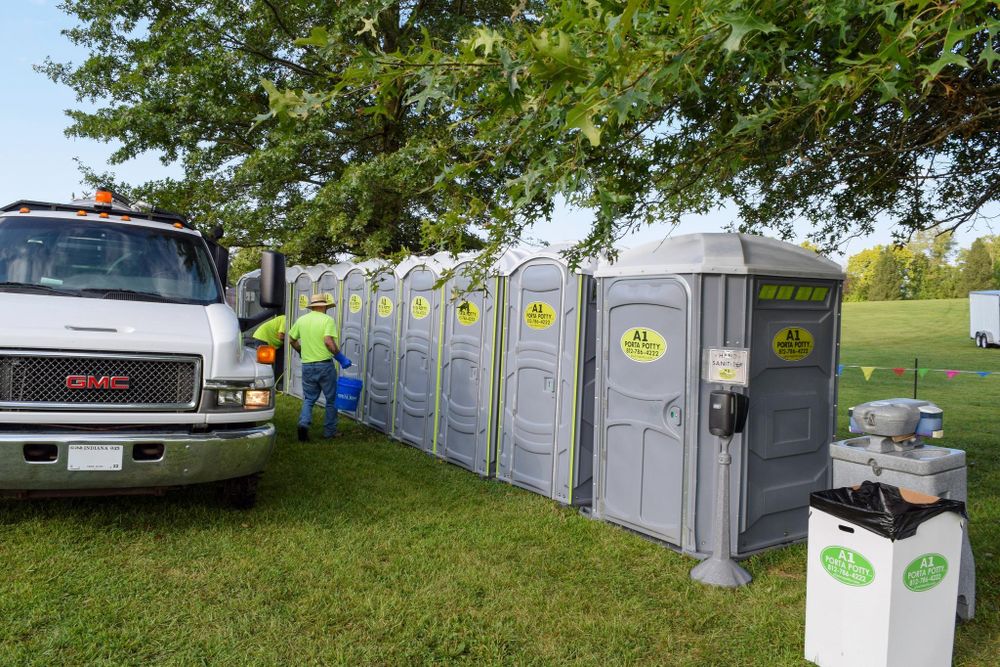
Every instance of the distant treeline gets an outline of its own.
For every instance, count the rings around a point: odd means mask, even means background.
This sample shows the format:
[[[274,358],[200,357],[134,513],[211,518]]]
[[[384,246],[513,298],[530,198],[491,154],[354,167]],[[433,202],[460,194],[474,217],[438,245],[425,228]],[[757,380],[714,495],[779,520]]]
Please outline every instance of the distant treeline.
[[[950,231],[939,235],[932,231],[918,233],[905,245],[875,246],[850,257],[847,264],[847,278],[845,288],[845,301],[872,301],[951,298],[964,297],[972,290],[1000,289],[1000,235],[978,237],[969,248],[958,249]]]

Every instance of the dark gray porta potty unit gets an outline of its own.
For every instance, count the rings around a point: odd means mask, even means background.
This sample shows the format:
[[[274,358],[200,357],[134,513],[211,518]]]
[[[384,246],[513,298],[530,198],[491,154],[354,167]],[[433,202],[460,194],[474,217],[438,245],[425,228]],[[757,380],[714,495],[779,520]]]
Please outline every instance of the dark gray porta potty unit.
[[[801,247],[766,238],[735,234],[692,234],[655,242],[622,253],[614,264],[602,262],[598,270],[598,326],[597,417],[594,459],[594,515],[701,555],[711,551],[719,444],[708,430],[709,393],[714,390],[733,388],[749,396],[749,415],[745,431],[732,439],[731,510],[733,556],[741,556],[806,537],[810,493],[830,486],[828,445],[836,428],[836,379],[843,272],[839,265]]]
[[[286,326],[289,331],[297,319],[308,311],[308,302],[313,293],[313,280],[308,268],[296,265],[286,269],[286,279],[288,286],[288,297],[286,301]],[[299,398],[303,398],[302,383],[302,368],[301,357],[290,345],[290,340],[286,335],[285,354],[285,361],[286,393]]]
[[[365,267],[345,261],[333,266],[331,271],[339,277],[338,313],[340,329],[340,347],[344,355],[351,359],[353,365],[347,369],[338,369],[341,376],[364,381],[367,344],[367,307],[371,299],[371,294],[366,282]],[[360,421],[363,414],[365,388],[363,385],[361,398],[355,411],[349,412],[341,410],[341,414]]]
[[[441,371],[440,404],[438,415],[436,454],[450,462],[487,477],[494,475],[496,465],[495,448],[497,425],[497,403],[500,354],[499,316],[503,281],[498,274],[491,275],[478,289],[470,289],[471,279],[465,272],[476,255],[470,253],[453,258],[445,253],[440,253],[433,258],[451,274],[444,285],[445,303],[444,332],[440,362]]]
[[[365,355],[364,403],[362,419],[364,423],[385,433],[391,433],[392,405],[394,387],[395,365],[394,361],[397,335],[398,294],[396,277],[391,267],[385,262],[378,260],[370,260],[358,265],[365,270],[367,299],[367,333]]]
[[[260,286],[260,269],[256,269],[245,274],[238,279],[237,284],[237,293],[236,312],[238,317],[246,318],[253,317],[261,313],[263,310],[260,306],[259,300]]]
[[[503,337],[499,395],[500,430],[497,447],[497,478],[567,504],[589,504],[591,500],[595,355],[594,330],[594,263],[570,271],[559,246],[531,251],[512,249],[501,274],[506,278],[502,327]]]
[[[428,257],[411,256],[396,266],[395,273],[400,295],[395,360],[396,373],[393,403],[393,417],[391,434],[395,438],[429,452],[434,450],[434,427],[440,378],[438,362],[440,352],[441,330],[444,324],[443,301],[443,287],[434,288],[440,274],[440,268],[435,261]]]

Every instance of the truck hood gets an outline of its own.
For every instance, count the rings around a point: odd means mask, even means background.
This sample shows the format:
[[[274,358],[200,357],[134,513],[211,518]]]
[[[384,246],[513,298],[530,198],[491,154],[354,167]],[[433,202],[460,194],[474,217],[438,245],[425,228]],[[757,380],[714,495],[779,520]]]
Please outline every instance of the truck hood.
[[[0,331],[0,348],[34,350],[62,350],[107,352],[184,354],[202,357],[205,379],[251,379],[268,374],[243,347],[236,314],[225,304],[195,305],[111,300],[0,292],[0,320],[4,325]]]

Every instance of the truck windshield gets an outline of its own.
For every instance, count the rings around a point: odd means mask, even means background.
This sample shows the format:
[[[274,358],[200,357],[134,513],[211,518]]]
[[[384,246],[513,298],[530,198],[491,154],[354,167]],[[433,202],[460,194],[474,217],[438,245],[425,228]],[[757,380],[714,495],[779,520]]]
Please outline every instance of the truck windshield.
[[[204,305],[221,301],[213,266],[201,239],[188,234],[136,225],[57,218],[0,218],[0,286],[6,289],[26,289],[93,298],[130,299],[199,304]]]

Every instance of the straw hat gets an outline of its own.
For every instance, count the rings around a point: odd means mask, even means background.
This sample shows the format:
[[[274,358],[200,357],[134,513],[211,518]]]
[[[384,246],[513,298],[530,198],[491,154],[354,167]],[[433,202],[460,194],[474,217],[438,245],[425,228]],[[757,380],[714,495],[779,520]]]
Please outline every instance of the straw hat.
[[[309,305],[310,308],[319,307],[323,307],[327,308],[336,306],[334,305],[332,296],[328,293],[319,293],[314,295],[310,298]]]

